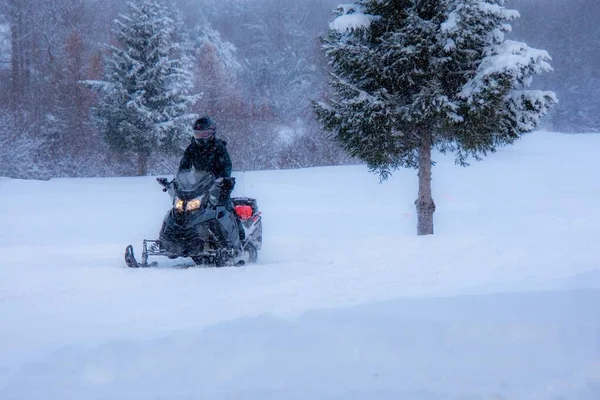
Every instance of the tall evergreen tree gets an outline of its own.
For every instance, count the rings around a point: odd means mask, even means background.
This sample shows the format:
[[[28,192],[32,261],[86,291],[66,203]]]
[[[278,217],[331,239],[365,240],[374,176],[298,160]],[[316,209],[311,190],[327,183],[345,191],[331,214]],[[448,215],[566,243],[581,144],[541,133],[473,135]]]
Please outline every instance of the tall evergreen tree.
[[[504,34],[510,30],[509,22],[518,17],[518,12],[504,8],[505,0],[360,0],[351,5],[341,6],[325,37],[323,46],[333,71],[331,85],[335,94],[330,100],[314,104],[316,114],[323,127],[332,134],[350,154],[363,160],[385,180],[393,170],[402,167],[417,168],[419,177],[418,197],[416,201],[419,235],[433,234],[433,215],[435,208],[431,190],[431,153],[433,148],[455,152],[457,163],[465,166],[469,157],[478,159],[501,146],[512,143],[524,133],[532,131],[556,100],[554,92],[527,90],[534,75],[551,70],[548,52],[528,47],[525,43],[506,40]]]
[[[168,152],[176,150],[181,139],[190,133],[191,122],[195,115],[187,112],[189,108],[196,100],[196,96],[189,95],[192,85],[191,68],[189,54],[178,39],[184,37],[176,31],[177,24],[163,3],[156,0],[135,0],[128,3],[129,15],[121,15],[116,21],[115,35],[118,42],[118,46],[111,46],[111,54],[106,63],[103,81],[86,81],[89,86],[98,90],[102,95],[96,114],[101,129],[109,145],[114,149],[122,152],[129,151],[138,155],[138,174],[145,175],[147,171],[148,160],[152,153],[157,150]]]

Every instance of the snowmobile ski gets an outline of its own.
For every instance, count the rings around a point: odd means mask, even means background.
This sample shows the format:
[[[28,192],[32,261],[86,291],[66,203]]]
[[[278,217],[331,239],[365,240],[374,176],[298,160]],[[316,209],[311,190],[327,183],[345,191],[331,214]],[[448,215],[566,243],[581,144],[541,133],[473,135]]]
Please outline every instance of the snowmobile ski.
[[[140,264],[136,259],[134,253],[132,244],[126,247],[125,255],[125,259],[126,265],[130,268],[143,268],[150,267],[150,265],[144,262]]]

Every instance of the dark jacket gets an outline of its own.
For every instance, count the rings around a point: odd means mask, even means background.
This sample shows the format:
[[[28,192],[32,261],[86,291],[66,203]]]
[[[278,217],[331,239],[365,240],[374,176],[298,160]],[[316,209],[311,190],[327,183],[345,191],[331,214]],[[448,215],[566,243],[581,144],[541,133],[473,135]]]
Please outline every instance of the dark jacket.
[[[179,170],[185,170],[190,169],[193,165],[194,169],[212,172],[216,178],[223,177],[230,177],[232,170],[232,163],[226,147],[226,142],[220,139],[212,138],[205,143],[199,144],[194,140],[186,149],[180,163]]]

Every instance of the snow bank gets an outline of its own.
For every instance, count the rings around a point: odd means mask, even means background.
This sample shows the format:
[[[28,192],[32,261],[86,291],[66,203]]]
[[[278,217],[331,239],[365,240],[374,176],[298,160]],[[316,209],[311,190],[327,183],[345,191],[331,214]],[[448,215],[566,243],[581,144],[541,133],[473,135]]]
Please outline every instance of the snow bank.
[[[4,400],[29,398],[62,399],[167,399],[338,399],[389,399],[408,398],[412,400],[506,399],[543,400],[558,398],[585,400],[597,400],[600,395],[600,376],[598,372],[598,353],[590,350],[597,347],[600,319],[596,306],[600,301],[600,291],[568,291],[466,297],[401,300],[345,309],[310,312],[293,321],[266,314],[215,325],[199,332],[181,331],[151,340],[122,339],[110,341],[96,347],[67,346],[57,350],[38,362],[25,365],[1,393]]]

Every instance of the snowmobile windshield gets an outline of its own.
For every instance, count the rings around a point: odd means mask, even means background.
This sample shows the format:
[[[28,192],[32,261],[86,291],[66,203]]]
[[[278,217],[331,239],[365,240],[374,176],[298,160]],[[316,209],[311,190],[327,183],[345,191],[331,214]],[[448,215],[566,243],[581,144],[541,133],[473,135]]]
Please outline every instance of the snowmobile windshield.
[[[209,190],[216,179],[212,173],[205,171],[201,171],[194,169],[184,170],[178,172],[175,181],[175,189],[177,196],[183,199],[190,199],[198,196]]]

